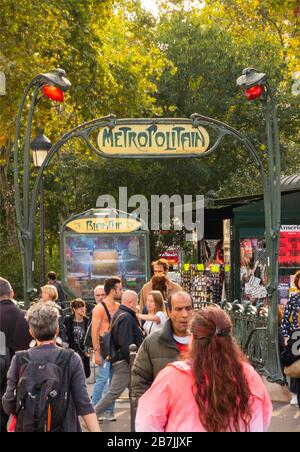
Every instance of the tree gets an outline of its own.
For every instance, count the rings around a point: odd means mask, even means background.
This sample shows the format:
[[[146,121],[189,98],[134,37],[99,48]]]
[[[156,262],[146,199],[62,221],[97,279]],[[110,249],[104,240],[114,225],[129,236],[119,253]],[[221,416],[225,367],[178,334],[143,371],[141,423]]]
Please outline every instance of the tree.
[[[278,87],[279,111],[283,173],[290,174],[300,170],[296,151],[299,143],[298,97],[292,94],[292,74],[297,70],[296,61],[299,38],[297,2],[292,0],[236,1],[226,0],[189,2],[189,9],[185,0],[160,1],[160,18],[156,19],[141,9],[140,0],[63,0],[59,2],[45,0],[19,1],[1,0],[0,70],[5,72],[7,79],[7,96],[1,97],[0,112],[0,144],[1,218],[0,223],[1,261],[5,263],[5,273],[17,282],[20,278],[20,264],[10,265],[18,256],[15,239],[13,204],[11,143],[14,137],[14,123],[21,96],[28,81],[38,73],[57,67],[65,68],[72,84],[63,107],[55,107],[42,97],[37,104],[33,127],[33,136],[38,126],[43,128],[54,144],[65,131],[83,122],[112,113],[120,117],[187,116],[196,112],[219,119],[239,129],[255,144],[264,160],[266,156],[266,137],[259,102],[247,103],[234,84],[244,67],[253,66],[267,73],[272,85]],[[128,196],[139,193],[149,197],[153,194],[200,194],[212,189],[224,197],[261,191],[258,174],[250,157],[242,146],[227,138],[217,153],[205,159],[139,160],[110,160],[98,159],[78,141],[69,142],[62,148],[45,173],[46,234],[49,265],[59,266],[58,234],[60,225],[71,215],[95,206],[95,201],[100,194],[109,193],[118,198],[118,186],[128,186]],[[3,247],[9,231],[8,247]]]
[[[135,116],[157,112],[155,105],[156,82],[166,62],[161,52],[152,42],[152,33],[144,33],[151,21],[140,8],[139,2],[129,1],[64,0],[60,2],[37,1],[13,3],[7,0],[1,2],[0,25],[1,29],[0,64],[7,78],[7,95],[1,99],[0,115],[1,133],[0,139],[1,215],[1,261],[8,261],[12,255],[19,256],[15,244],[11,156],[11,146],[14,136],[14,124],[20,99],[29,80],[39,73],[57,67],[64,67],[72,83],[63,108],[50,108],[49,101],[41,98],[36,108],[33,126],[33,137],[37,127],[43,127],[53,143],[67,130],[83,122],[112,112],[124,116]],[[58,255],[58,229],[66,214],[84,204],[90,206],[93,198],[92,189],[88,191],[92,198],[77,193],[87,186],[86,180],[93,188],[93,182],[99,179],[99,168],[103,169],[103,163],[99,164],[89,151],[82,149],[82,143],[68,143],[45,174],[47,219],[47,235],[50,250],[55,249],[54,254]],[[83,154],[72,167],[60,167],[61,159],[65,159],[65,153],[71,152],[77,156]],[[66,191],[65,200],[61,200],[62,186],[72,187],[72,181],[78,188],[74,193]],[[12,231],[9,249],[2,246],[8,231]],[[97,166],[98,172],[92,172],[93,180],[87,174],[92,165]],[[20,279],[21,270],[18,263],[14,279]]]
[[[283,170],[286,174],[298,171],[299,166],[292,157],[298,139],[296,117],[298,99],[291,94],[292,79],[291,74],[295,70],[297,34],[296,25],[298,18],[291,9],[286,13],[286,8],[291,2],[264,1],[233,2],[226,1],[208,2],[205,7],[185,10],[185,1],[162,2],[165,6],[158,30],[160,42],[173,66],[173,72],[166,71],[160,80],[158,101],[167,115],[187,116],[196,111],[202,114],[220,119],[242,131],[256,146],[265,160],[266,136],[259,102],[250,104],[245,101],[235,86],[235,81],[244,67],[254,66],[267,73],[272,86],[278,86],[279,115],[281,132],[281,143],[283,151]],[[261,191],[258,174],[249,155],[239,146],[231,140],[224,144],[217,155],[209,160],[213,167],[215,187],[219,186],[221,196],[255,193]]]

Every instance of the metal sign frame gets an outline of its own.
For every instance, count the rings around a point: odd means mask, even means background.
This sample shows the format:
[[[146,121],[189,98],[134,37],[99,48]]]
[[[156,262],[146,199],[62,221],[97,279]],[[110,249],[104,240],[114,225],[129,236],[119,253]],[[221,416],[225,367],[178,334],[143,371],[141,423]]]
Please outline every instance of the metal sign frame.
[[[118,119],[112,115],[87,122],[64,134],[61,139],[53,145],[38,173],[31,196],[29,183],[30,171],[30,139],[33,115],[35,106],[38,99],[38,93],[50,74],[43,74],[35,77],[27,86],[21,101],[17,118],[14,143],[14,183],[17,227],[22,259],[25,303],[29,305],[29,297],[33,290],[34,254],[37,205],[37,198],[41,179],[44,171],[53,157],[65,143],[74,138],[80,138],[92,152],[101,157],[112,158],[199,158],[206,157],[214,152],[228,135],[235,139],[247,149],[259,170],[263,187],[264,199],[266,244],[268,253],[270,282],[268,287],[268,291],[271,302],[268,320],[268,357],[266,365],[266,373],[273,380],[283,381],[283,377],[279,361],[277,313],[278,297],[277,289],[278,283],[278,259],[281,216],[280,159],[279,135],[274,96],[269,84],[265,81],[265,93],[261,100],[265,115],[268,146],[268,160],[266,166],[269,172],[265,172],[263,161],[254,146],[242,133],[230,126],[220,121],[197,114],[193,114],[190,119],[157,118],[151,119]],[[209,149],[200,154],[168,155],[107,155],[100,151],[92,141],[93,135],[99,127],[114,127],[121,124],[175,124],[183,121],[196,128],[201,126],[209,130],[215,138]],[[24,148],[22,153],[23,163],[23,199],[21,200],[20,188],[19,157],[19,144],[22,112],[27,102],[27,97],[31,89],[34,89],[29,107]]]

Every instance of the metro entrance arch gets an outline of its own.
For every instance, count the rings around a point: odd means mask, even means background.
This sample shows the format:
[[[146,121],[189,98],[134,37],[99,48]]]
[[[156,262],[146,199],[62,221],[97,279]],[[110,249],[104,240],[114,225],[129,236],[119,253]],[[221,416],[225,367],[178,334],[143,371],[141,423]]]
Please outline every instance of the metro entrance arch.
[[[30,140],[32,119],[39,90],[52,99],[62,101],[64,92],[70,85],[63,70],[58,70],[52,73],[41,74],[34,78],[27,87],[22,99],[17,120],[14,144],[14,184],[17,226],[23,266],[24,296],[27,307],[33,288],[35,235],[38,191],[43,172],[53,157],[65,143],[74,138],[81,138],[89,149],[99,156],[107,158],[203,158],[213,153],[227,136],[234,138],[247,149],[259,170],[263,186],[265,218],[265,234],[268,258],[269,281],[268,290],[270,301],[268,321],[268,356],[264,371],[272,381],[282,381],[283,377],[279,361],[277,316],[278,296],[277,292],[278,278],[278,262],[281,202],[280,191],[280,155],[276,109],[272,91],[268,83],[266,74],[262,74],[252,68],[243,70],[243,74],[237,81],[238,85],[246,90],[247,98],[251,100],[260,97],[265,114],[268,144],[268,162],[266,172],[263,162],[254,146],[241,132],[222,122],[196,113],[188,119],[155,118],[151,119],[119,119],[112,115],[87,122],[66,133],[51,148],[38,173],[31,196],[29,190]],[[28,114],[23,157],[23,203],[21,199],[19,183],[20,173],[18,168],[19,162],[19,152],[18,148],[21,118],[26,100],[32,88],[34,90]]]

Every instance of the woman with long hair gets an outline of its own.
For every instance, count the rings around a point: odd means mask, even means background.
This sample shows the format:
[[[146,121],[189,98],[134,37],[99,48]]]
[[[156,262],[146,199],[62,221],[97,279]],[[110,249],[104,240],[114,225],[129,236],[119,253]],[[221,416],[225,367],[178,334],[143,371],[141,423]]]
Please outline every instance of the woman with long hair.
[[[270,398],[261,378],[247,361],[232,335],[232,324],[228,314],[218,307],[208,307],[197,312],[191,325],[190,358],[185,361],[178,361],[170,364],[160,372],[152,385],[139,401],[136,419],[136,431],[167,432],[187,432],[266,431],[271,418],[272,406]]]
[[[162,273],[161,274],[157,274],[153,276],[151,280],[152,286],[152,291],[159,291],[161,294],[164,300],[167,298],[168,293],[167,280],[166,276]]]
[[[148,314],[137,314],[137,319],[144,321],[143,328],[147,336],[148,335],[155,331],[159,330],[163,325],[166,322],[167,318],[164,305],[164,300],[160,291],[151,291],[147,297],[147,301],[146,303]]]

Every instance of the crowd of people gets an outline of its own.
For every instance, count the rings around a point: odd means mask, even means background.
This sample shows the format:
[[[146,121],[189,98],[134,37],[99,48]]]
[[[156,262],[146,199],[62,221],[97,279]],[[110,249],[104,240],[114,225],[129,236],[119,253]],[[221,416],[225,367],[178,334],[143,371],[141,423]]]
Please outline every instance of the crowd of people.
[[[129,388],[137,432],[267,431],[272,413],[271,400],[261,378],[247,360],[233,338],[231,318],[217,304],[194,312],[192,297],[169,279],[167,262],[162,259],[152,263],[153,277],[141,290],[140,301],[136,292],[123,288],[121,279],[117,277],[106,278],[103,286],[97,286],[94,291],[95,305],[88,319],[85,301],[77,297],[70,303],[71,313],[65,317],[62,304],[66,305],[62,290],[54,272],[50,272],[48,284],[41,288],[41,296],[26,312],[19,309],[13,301],[14,295],[12,287],[6,279],[0,277],[0,331],[4,338],[1,362],[1,432],[8,431],[81,431],[80,418],[89,432],[100,432],[99,422],[116,420],[115,403],[125,389]],[[282,322],[284,341],[282,358],[284,366],[289,366],[300,358],[291,352],[295,339],[292,334],[299,329],[299,301],[291,301],[292,311],[284,315]],[[91,398],[88,394],[86,380],[90,375],[90,354],[98,368]],[[131,367],[129,348],[133,343],[139,351]],[[299,401],[299,378],[294,381],[291,388]]]

